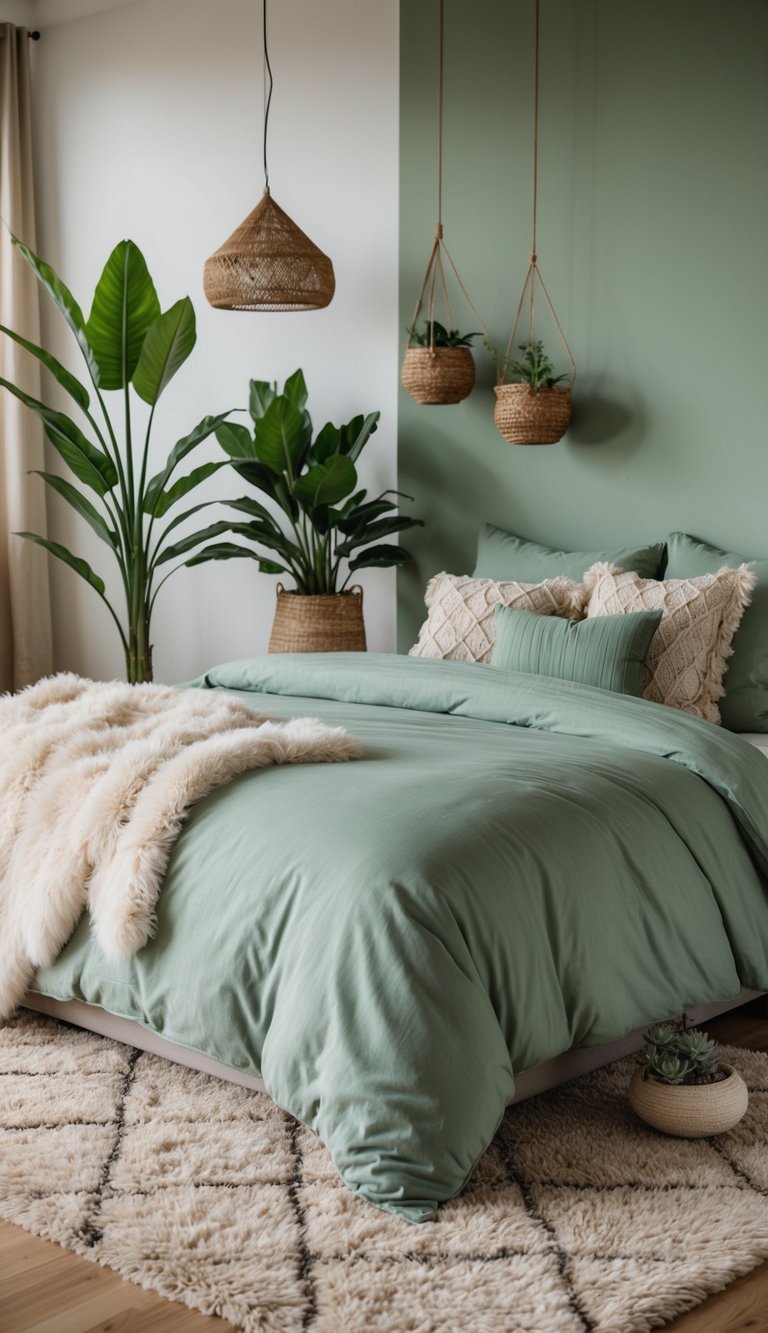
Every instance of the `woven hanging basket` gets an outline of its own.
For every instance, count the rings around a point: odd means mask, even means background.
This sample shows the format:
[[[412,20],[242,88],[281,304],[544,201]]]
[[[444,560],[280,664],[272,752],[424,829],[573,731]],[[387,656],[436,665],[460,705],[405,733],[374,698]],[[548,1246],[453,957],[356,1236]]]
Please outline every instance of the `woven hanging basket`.
[[[657,1130],[680,1137],[706,1137],[728,1131],[745,1115],[748,1103],[748,1090],[740,1075],[727,1063],[720,1066],[729,1075],[726,1079],[712,1084],[690,1086],[665,1084],[652,1078],[644,1078],[641,1069],[636,1070],[629,1085],[628,1096],[631,1107],[642,1120]]]
[[[330,595],[303,595],[285,589],[278,583],[276,610],[269,645],[269,653],[294,653],[366,651],[366,637],[363,616],[363,590],[358,586],[345,593]]]
[[[214,308],[248,311],[305,311],[327,307],[335,293],[335,277],[332,262],[274,201],[267,189],[258,205],[220,248],[205,262],[203,283],[206,297]]]
[[[460,402],[471,392],[475,382],[475,365],[471,350],[467,347],[407,347],[401,371],[401,381],[405,389],[416,402],[423,405],[454,404]]]
[[[500,384],[495,386],[496,400],[494,422],[500,433],[512,445],[541,445],[558,443],[570,425],[572,406],[570,385],[557,386],[535,390],[527,383],[515,384]]]

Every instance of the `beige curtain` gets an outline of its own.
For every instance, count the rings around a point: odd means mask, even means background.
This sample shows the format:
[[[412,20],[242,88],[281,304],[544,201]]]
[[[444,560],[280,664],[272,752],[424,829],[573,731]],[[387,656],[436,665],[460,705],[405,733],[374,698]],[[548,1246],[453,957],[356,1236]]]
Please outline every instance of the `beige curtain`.
[[[46,553],[40,547],[11,534],[22,529],[46,535],[45,486],[40,478],[28,475],[28,470],[44,468],[42,431],[36,418],[6,391],[0,388],[0,690],[17,689],[52,671],[51,616]],[[39,344],[39,305],[36,279],[12,246],[7,229],[35,249],[35,234],[30,113],[29,39],[25,30],[0,22],[0,300],[0,323]],[[39,364],[7,337],[0,335],[0,376],[40,397]]]

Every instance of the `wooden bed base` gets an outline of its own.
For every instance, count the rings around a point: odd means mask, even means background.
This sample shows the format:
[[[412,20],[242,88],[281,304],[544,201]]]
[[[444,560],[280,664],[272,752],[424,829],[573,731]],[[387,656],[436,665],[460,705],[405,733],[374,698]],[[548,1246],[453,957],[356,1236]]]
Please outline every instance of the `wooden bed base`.
[[[74,1000],[64,1001],[29,991],[23,1002],[25,1007],[200,1071],[257,1091],[267,1091],[262,1079],[230,1067],[199,1052],[171,1042],[131,1020],[114,1015],[97,1006]],[[644,1028],[634,1030],[618,1040],[601,1046],[574,1048],[517,1076],[513,1103],[524,1100],[607,1064],[641,1048]],[[691,1021],[698,1024],[752,1001],[764,993],[745,989],[734,999],[694,1006],[688,1012]]]

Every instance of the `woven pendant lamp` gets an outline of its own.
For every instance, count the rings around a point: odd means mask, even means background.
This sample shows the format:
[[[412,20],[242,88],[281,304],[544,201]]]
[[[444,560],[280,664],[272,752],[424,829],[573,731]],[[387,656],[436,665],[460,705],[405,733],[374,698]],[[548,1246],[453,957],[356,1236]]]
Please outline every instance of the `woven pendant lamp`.
[[[266,6],[267,0],[263,0],[263,36],[265,69],[270,80],[264,118],[264,165],[265,187],[261,201],[223,244],[205,263],[203,282],[206,299],[217,309],[273,312],[314,310],[328,306],[335,292],[335,277],[332,262],[273,199],[270,192],[267,162],[267,131],[273,84],[267,44]]]

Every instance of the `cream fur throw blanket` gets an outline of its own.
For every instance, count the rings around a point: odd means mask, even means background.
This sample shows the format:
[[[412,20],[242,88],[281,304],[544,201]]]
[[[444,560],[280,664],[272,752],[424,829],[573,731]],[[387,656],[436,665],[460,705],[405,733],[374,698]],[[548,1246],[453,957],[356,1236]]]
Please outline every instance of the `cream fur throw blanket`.
[[[276,722],[221,694],[149,684],[95,683],[67,673],[43,680],[16,695],[0,696],[0,1017],[7,1016],[20,1001],[36,968],[50,965],[65,944],[87,905],[95,939],[106,955],[114,959],[135,953],[153,933],[155,907],[169,856],[190,805],[245,771],[282,763],[342,761],[358,756],[361,747],[343,731],[306,717]]]

